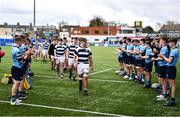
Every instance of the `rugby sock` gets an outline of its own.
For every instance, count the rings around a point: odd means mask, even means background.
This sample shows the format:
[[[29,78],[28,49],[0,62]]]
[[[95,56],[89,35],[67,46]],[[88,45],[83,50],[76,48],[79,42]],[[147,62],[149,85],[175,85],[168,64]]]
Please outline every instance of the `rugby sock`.
[[[70,69],[69,79],[71,79],[72,75],[72,69]]]
[[[18,97],[22,97],[22,92],[19,91],[18,93]]]
[[[12,102],[16,101],[17,97],[16,96],[12,96],[12,98],[11,96]]]
[[[68,72],[67,71],[67,68],[64,68],[64,73]]]
[[[162,94],[166,99],[167,95],[166,93],[165,93]]]
[[[151,84],[151,80],[147,80],[147,84]]]
[[[82,80],[79,80],[79,90],[82,91]]]
[[[171,98],[171,101],[175,102],[175,98]]]

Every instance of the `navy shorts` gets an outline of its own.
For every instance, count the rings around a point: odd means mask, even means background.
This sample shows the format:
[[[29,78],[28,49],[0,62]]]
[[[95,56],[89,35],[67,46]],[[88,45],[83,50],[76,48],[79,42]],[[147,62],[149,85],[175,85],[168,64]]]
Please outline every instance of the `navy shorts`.
[[[145,67],[145,61],[143,60],[137,60],[137,66],[140,67]]]
[[[123,53],[123,62],[125,63],[127,56],[127,54],[125,53]]]
[[[159,66],[158,69],[158,76],[161,78],[166,78],[167,71],[167,67],[165,66]]]
[[[125,62],[125,64],[131,65],[132,63],[132,56],[127,56]]]
[[[149,62],[151,63],[145,63],[145,70],[144,68],[145,72],[152,72],[152,70],[153,62]]]
[[[136,66],[137,63],[135,58],[133,57],[131,58],[132,64]]]
[[[175,80],[177,71],[176,66],[167,66],[167,78],[170,79]]]
[[[119,56],[118,58],[118,62],[122,63],[123,61],[123,57]]]
[[[23,74],[22,69],[21,69],[17,67],[13,66],[11,69],[12,78],[15,80],[20,81],[22,80],[23,76]]]
[[[156,60],[154,63],[155,69],[155,73],[158,73],[158,62]]]
[[[25,75],[27,70],[28,70],[28,63],[24,63],[22,69],[22,74]]]

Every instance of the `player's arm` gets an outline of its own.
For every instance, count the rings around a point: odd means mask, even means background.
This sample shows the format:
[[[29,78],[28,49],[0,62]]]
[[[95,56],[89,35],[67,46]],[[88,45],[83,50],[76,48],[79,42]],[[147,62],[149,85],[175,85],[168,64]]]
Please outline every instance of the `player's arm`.
[[[168,58],[161,54],[159,56],[168,63],[171,63],[173,61],[174,57],[172,56],[171,56]]]
[[[67,55],[65,55],[67,59],[68,59],[70,52],[69,47],[67,47],[65,54]]]
[[[164,60],[160,57],[156,58],[152,58],[152,61],[155,61]]]
[[[76,48],[74,55],[74,67],[77,68],[78,60],[78,50]]]
[[[77,68],[78,61],[78,57],[75,53],[74,58],[74,67]]]
[[[125,50],[125,52],[130,53],[128,54],[133,54],[132,50]]]
[[[93,71],[94,66],[93,65],[93,60],[91,55],[89,58],[89,62],[91,70]]]
[[[56,51],[57,51],[55,46],[54,53],[54,58],[57,57]]]

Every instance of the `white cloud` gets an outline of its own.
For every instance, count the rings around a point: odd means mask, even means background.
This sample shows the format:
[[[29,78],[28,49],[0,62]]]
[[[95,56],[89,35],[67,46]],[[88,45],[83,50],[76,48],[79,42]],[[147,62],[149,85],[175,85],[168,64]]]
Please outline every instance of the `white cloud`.
[[[104,18],[105,20],[110,21],[115,20],[113,21],[118,21],[132,25],[135,20],[142,20],[144,25],[151,25],[155,28],[155,23],[159,22],[161,23],[165,23],[165,21],[170,20],[179,21],[180,17],[180,0],[36,0],[37,16],[37,24],[40,25],[48,23],[56,25],[59,21],[64,20],[71,24],[76,24],[87,25],[89,20],[94,16],[98,15]],[[6,22],[16,24],[17,21],[23,24],[28,24],[33,21],[33,0],[0,0],[0,12],[1,16],[0,23]]]

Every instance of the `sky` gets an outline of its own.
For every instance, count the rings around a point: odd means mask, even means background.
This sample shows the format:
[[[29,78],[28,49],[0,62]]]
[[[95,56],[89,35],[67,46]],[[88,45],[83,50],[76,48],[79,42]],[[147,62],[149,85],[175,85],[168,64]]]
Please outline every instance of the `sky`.
[[[58,21],[59,22],[63,20],[67,22],[68,24],[77,25],[87,26],[89,24],[89,20],[95,16],[100,16],[107,21],[114,21],[122,23],[126,23],[130,25],[134,25],[134,21],[143,21],[143,25],[144,27],[149,25],[156,29],[156,23],[160,23],[163,24],[167,21],[176,21],[180,23],[180,0],[36,0],[36,25],[47,25],[45,24],[53,25],[58,25]],[[0,24],[3,24],[4,22],[8,22],[8,24],[16,24],[18,21],[21,24],[28,24],[33,21],[33,0],[0,0]]]

